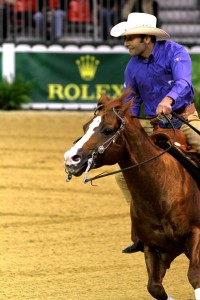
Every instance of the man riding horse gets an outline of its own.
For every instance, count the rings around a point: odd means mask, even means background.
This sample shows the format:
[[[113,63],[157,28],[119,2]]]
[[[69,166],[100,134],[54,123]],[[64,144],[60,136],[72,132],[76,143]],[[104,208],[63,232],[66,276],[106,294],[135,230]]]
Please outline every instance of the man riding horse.
[[[135,116],[139,116],[142,102],[144,106],[144,112],[147,119],[144,128],[147,133],[153,132],[153,127],[150,122],[150,119],[157,116],[159,120],[159,126],[163,128],[166,126],[166,122],[162,120],[162,114],[168,115],[172,112],[179,114],[195,128],[200,130],[200,120],[193,101],[194,93],[191,80],[192,68],[191,58],[184,46],[169,40],[170,38],[169,34],[163,30],[156,27],[157,20],[155,16],[143,13],[130,13],[126,22],[120,22],[111,29],[111,35],[115,37],[124,36],[124,45],[128,48],[131,58],[126,66],[125,73],[124,89],[130,88],[135,94],[134,104],[132,107],[132,111]],[[180,129],[186,135],[188,144],[200,154],[200,136],[192,129],[180,120],[173,117],[171,121],[176,129]],[[127,202],[130,202],[131,197],[122,173],[117,173],[116,178],[118,184],[126,198]],[[143,250],[143,246],[132,231],[132,238],[134,243],[123,250],[123,253],[131,253]],[[125,101],[129,101],[134,95],[129,95]]]

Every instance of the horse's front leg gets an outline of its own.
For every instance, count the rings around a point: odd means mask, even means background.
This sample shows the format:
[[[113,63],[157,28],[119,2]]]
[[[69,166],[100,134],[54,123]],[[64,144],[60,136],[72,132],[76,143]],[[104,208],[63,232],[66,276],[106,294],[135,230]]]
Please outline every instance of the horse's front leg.
[[[162,284],[163,279],[165,275],[167,268],[169,268],[171,263],[175,257],[175,256],[170,255],[165,253],[160,253],[156,250],[145,246],[144,249],[145,259],[148,275],[148,285],[147,287],[149,292],[152,296],[153,297],[158,300],[173,300],[173,298],[172,298],[166,294],[165,290]]]
[[[197,227],[193,229],[193,231],[188,240],[188,246],[189,254],[187,255],[190,261],[188,273],[188,278],[190,283],[194,289],[195,293],[195,298],[196,300],[200,300],[200,228],[197,228]]]

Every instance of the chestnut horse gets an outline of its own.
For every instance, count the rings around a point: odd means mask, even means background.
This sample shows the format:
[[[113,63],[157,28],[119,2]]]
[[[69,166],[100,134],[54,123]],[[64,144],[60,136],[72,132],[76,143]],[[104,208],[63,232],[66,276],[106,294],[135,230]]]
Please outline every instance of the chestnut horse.
[[[93,118],[83,127],[85,134],[72,148],[65,153],[64,158],[65,167],[68,173],[68,181],[73,176],[80,176],[83,172],[87,173],[91,169],[98,168],[104,165],[110,165],[118,163],[125,179],[132,196],[131,211],[131,216],[133,227],[139,239],[144,245],[144,254],[148,276],[148,291],[155,299],[162,300],[173,299],[166,292],[162,284],[164,276],[172,261],[183,252],[189,259],[188,279],[194,290],[196,300],[200,300],[200,191],[197,183],[192,177],[176,159],[156,145],[146,133],[137,119],[132,117],[129,112],[130,103],[124,103],[124,94],[119,98],[110,100],[107,96],[102,96],[98,103],[98,107]]]

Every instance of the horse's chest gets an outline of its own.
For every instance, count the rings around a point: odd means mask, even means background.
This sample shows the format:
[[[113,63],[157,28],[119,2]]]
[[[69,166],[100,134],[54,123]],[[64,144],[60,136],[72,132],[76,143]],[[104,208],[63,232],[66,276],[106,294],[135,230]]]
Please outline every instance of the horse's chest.
[[[146,209],[143,207],[135,207],[133,206],[131,210],[131,214],[133,225],[133,229],[137,234],[140,240],[145,241],[146,244],[166,248],[170,240],[176,243],[179,238],[180,240],[180,234],[181,236],[179,229],[181,228],[176,228],[175,224],[169,219],[165,217],[161,216],[159,210],[155,210],[153,207]]]

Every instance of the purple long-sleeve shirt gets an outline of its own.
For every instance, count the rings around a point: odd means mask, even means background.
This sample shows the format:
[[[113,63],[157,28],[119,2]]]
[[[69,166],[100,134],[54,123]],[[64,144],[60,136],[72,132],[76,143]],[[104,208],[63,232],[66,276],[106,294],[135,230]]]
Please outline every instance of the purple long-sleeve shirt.
[[[155,43],[154,48],[148,60],[146,60],[141,57],[135,56],[130,59],[125,70],[125,80],[124,87],[125,89],[129,87],[136,92],[138,96],[136,98],[132,110],[137,117],[140,113],[140,108],[142,101],[144,104],[144,111],[145,115],[154,116],[156,115],[156,108],[160,101],[166,96],[171,97],[174,101],[172,107],[173,111],[179,108],[184,107],[192,101],[194,94],[191,79],[192,66],[191,59],[186,49],[182,46],[172,41],[160,41]],[[130,97],[126,99],[126,101],[130,100]]]

